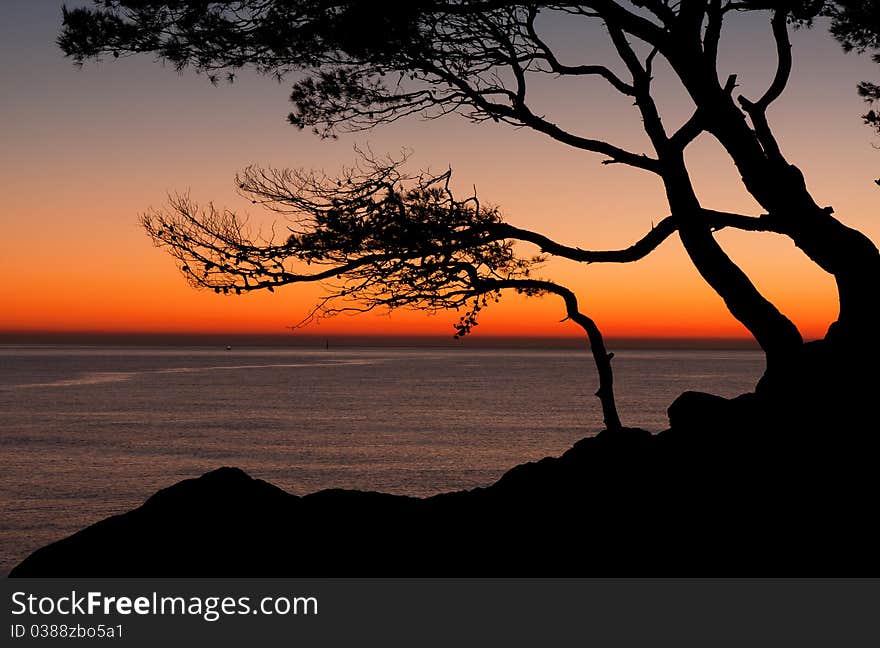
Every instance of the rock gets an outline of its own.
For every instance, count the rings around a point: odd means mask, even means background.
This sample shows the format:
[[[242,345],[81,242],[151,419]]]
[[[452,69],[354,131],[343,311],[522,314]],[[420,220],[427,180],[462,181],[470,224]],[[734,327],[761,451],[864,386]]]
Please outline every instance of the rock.
[[[734,399],[730,399],[702,392],[688,391],[677,397],[666,411],[672,428],[683,431],[719,428],[729,429],[742,427],[748,420],[753,419],[758,405],[755,394],[745,394]]]
[[[880,543],[875,524],[878,487],[874,467],[877,445],[871,434],[839,436],[832,432],[798,438],[794,431],[754,426],[737,434],[724,432],[742,409],[754,407],[753,399],[728,400],[688,394],[670,408],[675,427],[656,436],[641,430],[608,431],[579,442],[562,456],[517,466],[489,487],[421,499],[368,492],[331,490],[298,497],[232,468],[222,468],[162,490],[133,511],[106,519],[33,553],[11,572],[10,577],[125,577],[538,576],[872,576],[880,572],[876,548]]]

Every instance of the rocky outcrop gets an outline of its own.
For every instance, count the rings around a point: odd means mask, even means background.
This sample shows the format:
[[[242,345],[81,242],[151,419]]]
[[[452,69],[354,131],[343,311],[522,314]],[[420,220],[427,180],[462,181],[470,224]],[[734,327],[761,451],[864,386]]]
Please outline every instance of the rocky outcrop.
[[[577,575],[772,576],[863,576],[880,574],[880,535],[875,524],[878,483],[876,475],[877,443],[869,432],[842,434],[762,426],[742,427],[742,408],[755,406],[748,397],[738,402],[687,395],[670,413],[675,426],[657,435],[634,429],[583,439],[561,456],[515,467],[492,486],[422,499],[367,492],[330,490],[299,497],[231,468],[221,468],[162,490],[131,512],[107,519],[33,553],[10,573],[10,577],[381,576],[573,576]]]

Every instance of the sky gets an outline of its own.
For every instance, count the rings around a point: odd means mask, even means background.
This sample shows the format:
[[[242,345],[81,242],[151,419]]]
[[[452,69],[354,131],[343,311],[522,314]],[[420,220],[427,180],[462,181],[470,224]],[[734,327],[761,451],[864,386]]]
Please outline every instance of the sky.
[[[237,196],[232,177],[247,165],[314,168],[334,172],[354,161],[356,144],[382,153],[410,149],[412,169],[453,167],[456,186],[466,193],[475,185],[482,201],[499,205],[507,221],[573,245],[593,249],[626,247],[666,215],[662,187],[653,175],[619,165],[601,166],[601,157],[564,146],[534,132],[491,123],[473,124],[455,115],[431,122],[413,118],[328,142],[287,124],[289,85],[248,73],[217,87],[191,72],[177,73],[146,56],[75,67],[54,44],[61,22],[60,2],[52,0],[3,0],[0,4],[0,270],[0,336],[36,332],[284,334],[307,314],[321,294],[319,286],[290,286],[275,292],[226,297],[188,287],[172,258],[154,247],[138,225],[138,216],[150,207],[161,207],[169,193],[188,191],[193,199],[239,210],[268,225],[270,219]],[[795,63],[790,85],[769,116],[788,159],[800,166],[818,203],[833,206],[838,218],[880,241],[877,177],[880,160],[877,142],[858,117],[865,109],[854,90],[858,80],[878,78],[870,58],[844,54],[822,28],[793,33]],[[583,265],[553,260],[539,274],[575,289],[583,308],[610,338],[742,338],[748,335],[698,275],[674,236],[638,264]],[[811,338],[823,335],[837,308],[833,282],[785,239],[774,235],[724,231],[716,237],[765,294]],[[529,90],[539,111],[580,133],[645,150],[636,109],[602,85],[581,81],[574,84],[547,79]],[[480,336],[576,336],[582,332],[564,318],[558,299],[506,296],[482,315]],[[721,46],[722,73],[736,72],[744,94],[756,97],[773,74],[772,40],[763,21],[742,17],[730,27]],[[303,335],[368,335],[451,336],[456,314],[399,311],[327,319],[298,332]],[[718,145],[704,134],[688,151],[688,162],[705,207],[760,214]],[[567,57],[603,55],[605,44],[601,32],[574,30],[570,23],[548,24],[549,34]],[[682,90],[660,69],[657,74],[658,98],[668,125],[690,114]]]

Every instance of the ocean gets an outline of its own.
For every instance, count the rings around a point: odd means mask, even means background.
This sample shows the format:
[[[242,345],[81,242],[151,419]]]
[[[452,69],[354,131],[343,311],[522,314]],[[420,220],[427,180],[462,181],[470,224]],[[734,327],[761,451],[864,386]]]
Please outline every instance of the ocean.
[[[4,574],[33,550],[103,518],[136,507],[156,490],[221,466],[234,466],[300,495],[329,487],[354,488],[422,496],[490,484],[513,465],[562,453],[575,442],[602,429],[595,370],[588,351],[572,349],[376,348],[301,349],[275,348],[0,346],[0,507],[4,513],[0,537],[0,574]],[[666,427],[666,408],[679,393],[693,388],[729,397],[752,389],[763,370],[763,354],[752,350],[623,350],[614,359],[617,400],[624,424],[659,431]]]

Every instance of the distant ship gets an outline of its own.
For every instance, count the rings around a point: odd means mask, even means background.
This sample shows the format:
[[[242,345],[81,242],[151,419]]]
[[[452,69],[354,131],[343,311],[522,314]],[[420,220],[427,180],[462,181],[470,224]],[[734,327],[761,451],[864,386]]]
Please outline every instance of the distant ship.
[[[227,351],[231,351],[232,350],[232,346],[231,345],[227,345],[226,348]]]

